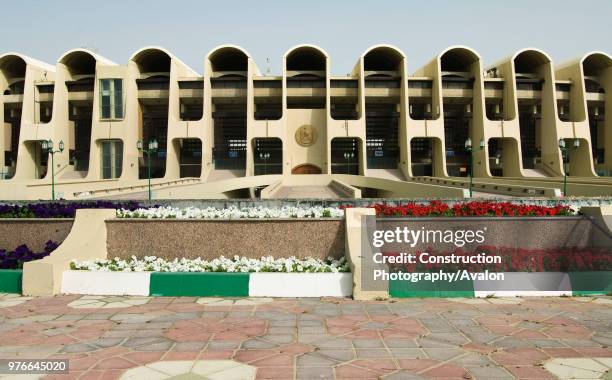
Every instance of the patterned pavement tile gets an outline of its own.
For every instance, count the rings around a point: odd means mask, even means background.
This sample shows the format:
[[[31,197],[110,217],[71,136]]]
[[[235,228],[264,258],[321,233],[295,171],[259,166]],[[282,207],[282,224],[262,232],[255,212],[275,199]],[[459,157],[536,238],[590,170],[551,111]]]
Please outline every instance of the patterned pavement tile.
[[[481,379],[603,377],[612,365],[612,317],[610,297],[548,298],[432,299],[411,299],[364,302],[334,298],[292,299],[250,298],[145,297],[64,296],[35,298],[0,295],[0,302],[13,302],[0,309],[0,358],[62,358],[70,360],[71,375],[65,378],[168,378],[174,376],[178,379],[207,378],[353,379],[357,378],[414,379],[445,378]]]

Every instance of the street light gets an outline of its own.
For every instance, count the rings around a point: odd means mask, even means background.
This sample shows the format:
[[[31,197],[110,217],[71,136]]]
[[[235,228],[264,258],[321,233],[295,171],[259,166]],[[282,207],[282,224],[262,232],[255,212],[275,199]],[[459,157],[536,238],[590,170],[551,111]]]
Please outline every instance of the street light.
[[[567,167],[568,155],[568,148],[566,145],[565,139],[560,139],[558,144],[561,151],[562,156],[564,176],[563,189],[563,195],[566,196],[567,194],[567,173],[569,168]],[[574,149],[577,149],[580,145],[580,139],[574,139],[572,144]]]
[[[344,157],[347,161],[347,174],[350,174],[350,159],[355,157],[354,153],[352,152],[345,152],[344,155]]]
[[[48,140],[42,140],[41,145],[42,151],[47,153],[51,155],[51,160],[52,182],[52,200],[55,200],[54,175],[54,154],[63,152],[64,148],[64,143],[62,139],[58,145],[58,150],[54,150],[54,142],[50,139]]]
[[[470,157],[470,169],[469,174],[470,178],[469,187],[469,194],[471,198],[473,194],[473,154],[472,143],[471,138],[468,137],[465,142],[465,150],[469,153]],[[485,142],[483,138],[481,138],[479,145],[479,149],[482,150],[485,146]]]
[[[264,175],[268,174],[267,173],[267,161],[270,157],[270,153],[266,152],[267,153],[260,152],[258,157],[264,161]]]
[[[156,139],[153,139],[148,141],[148,149],[143,149],[143,142],[140,140],[137,141],[137,150],[141,151],[147,155],[147,160],[148,182],[148,199],[150,200],[152,199],[151,180],[151,155],[157,151],[158,147],[158,143]]]

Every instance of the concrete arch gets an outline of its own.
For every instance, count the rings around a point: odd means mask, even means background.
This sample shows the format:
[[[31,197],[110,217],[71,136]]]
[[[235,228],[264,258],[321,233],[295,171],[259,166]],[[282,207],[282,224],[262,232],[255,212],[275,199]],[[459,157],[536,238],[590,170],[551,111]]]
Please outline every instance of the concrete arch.
[[[364,70],[379,70],[390,71],[397,70],[401,64],[401,61],[406,59],[405,54],[398,48],[392,45],[384,44],[378,44],[370,47],[360,56],[364,63]],[[368,62],[368,58],[372,58],[373,56],[379,59],[378,63],[376,60]],[[392,67],[395,63],[395,68]]]
[[[207,55],[207,60],[211,66],[212,71],[248,71],[248,61],[251,57],[249,53],[244,49],[236,45],[221,45],[211,50]]]
[[[318,46],[309,44],[303,44],[301,45],[297,45],[287,50],[283,56],[284,66],[284,71],[293,70],[322,71],[327,71],[327,63],[329,56],[327,52]],[[305,62],[296,62],[295,59],[296,55],[307,58]],[[322,61],[323,67],[319,67]]]
[[[174,57],[169,51],[163,48],[153,46],[143,48],[134,53],[130,58],[130,61],[135,63],[141,73],[148,72],[170,72],[171,66],[171,62]]]
[[[15,54],[5,54],[0,57],[0,70],[9,82],[11,78],[22,78],[21,81],[25,76],[27,66],[27,62],[22,56]]]
[[[526,48],[520,50],[513,55],[511,59],[515,73],[520,72],[529,72],[533,70],[533,68],[541,66],[547,64],[552,64],[552,58],[548,54],[541,50],[536,48]]]
[[[584,55],[580,60],[583,70],[584,76],[596,76],[596,73],[603,69],[607,68],[612,66],[612,56],[604,52],[598,51],[593,51]]]
[[[97,63],[97,59],[94,53],[84,49],[74,49],[62,55],[58,61],[58,64],[64,65],[70,74],[71,76],[80,75],[94,75]]]
[[[28,65],[36,66],[49,72],[55,72],[55,68],[54,66],[44,62],[35,59],[23,54],[14,52],[9,52],[4,54],[0,55],[0,61],[1,61],[8,57],[16,57],[22,60]]]
[[[441,71],[454,71],[458,72],[465,71],[475,62],[481,61],[481,56],[473,49],[469,47],[461,45],[454,45],[443,50],[438,56]],[[449,60],[452,62],[445,62],[445,60]]]

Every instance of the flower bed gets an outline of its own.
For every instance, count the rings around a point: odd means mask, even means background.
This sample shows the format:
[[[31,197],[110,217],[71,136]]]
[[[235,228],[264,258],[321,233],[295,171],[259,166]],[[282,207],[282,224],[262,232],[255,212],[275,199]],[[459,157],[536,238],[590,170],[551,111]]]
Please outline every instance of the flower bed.
[[[311,258],[299,259],[294,257],[274,259],[273,257],[263,257],[259,260],[236,256],[232,259],[222,257],[209,261],[201,259],[175,259],[171,261],[153,256],[146,256],[142,259],[132,256],[131,260],[122,260],[118,258],[110,259],[99,259],[92,261],[72,261],[70,265],[72,270],[102,271],[135,272],[217,272],[240,273],[263,272],[308,273],[332,273],[349,272],[349,266],[344,257],[337,260],[332,258],[324,260]]]
[[[558,204],[553,206],[543,206],[523,204],[516,204],[509,202],[475,201],[470,202],[458,203],[452,205],[438,201],[432,201],[426,204],[416,203],[395,206],[380,204],[376,204],[369,206],[376,209],[377,216],[385,217],[402,217],[406,216],[415,217],[459,217],[484,216],[501,217],[524,216],[568,216],[575,215],[576,211],[570,207]]]
[[[344,211],[339,208],[334,208],[317,206],[313,207],[294,207],[286,206],[278,208],[256,207],[246,207],[240,208],[232,206],[224,209],[211,207],[203,208],[188,207],[184,208],[164,207],[160,207],[131,209],[119,209],[116,215],[120,218],[135,218],[158,219],[170,218],[181,219],[230,219],[253,218],[257,219],[270,218],[339,218],[344,217]]]
[[[24,244],[19,246],[13,251],[7,251],[3,249],[0,249],[0,269],[20,269],[23,267],[23,263],[35,260],[41,259],[51,254],[59,245],[57,242],[48,240],[42,252],[34,252]]]
[[[31,203],[23,205],[5,204],[0,204],[0,218],[74,218],[77,209],[108,208],[134,210],[140,207],[139,203],[131,201],[125,202],[99,201],[93,202],[76,202],[66,203],[62,202],[42,203]]]

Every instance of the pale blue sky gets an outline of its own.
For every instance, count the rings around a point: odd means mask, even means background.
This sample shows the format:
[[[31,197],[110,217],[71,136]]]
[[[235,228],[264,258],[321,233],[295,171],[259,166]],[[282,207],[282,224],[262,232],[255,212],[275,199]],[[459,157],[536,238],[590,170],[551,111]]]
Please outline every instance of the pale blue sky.
[[[193,0],[102,0],[94,10],[88,0],[21,0],[2,3],[2,33],[0,37],[0,53],[16,51],[53,64],[64,51],[77,47],[94,47],[101,55],[124,65],[135,50],[148,45],[160,45],[168,49],[198,72],[202,74],[204,57],[211,48],[224,43],[237,44],[249,51],[262,71],[266,69],[266,57],[270,58],[272,74],[280,74],[282,54],[291,46],[301,43],[315,43],[331,54],[333,75],[343,75],[350,71],[361,53],[372,44],[389,43],[398,46],[407,55],[409,71],[413,72],[447,46],[463,43],[477,50],[487,66],[523,47],[538,47],[551,54],[556,64],[591,50],[612,51],[612,0],[471,0],[339,1],[326,0],[281,1],[265,0],[252,1],[230,0],[201,1]]]

